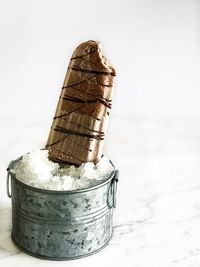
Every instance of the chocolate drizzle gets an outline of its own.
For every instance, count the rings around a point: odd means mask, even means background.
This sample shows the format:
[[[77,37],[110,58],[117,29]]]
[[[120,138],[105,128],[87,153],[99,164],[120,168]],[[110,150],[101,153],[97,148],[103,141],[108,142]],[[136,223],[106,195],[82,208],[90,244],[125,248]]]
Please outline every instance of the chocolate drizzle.
[[[64,133],[70,135],[78,135],[84,137],[90,138],[91,139],[104,140],[104,134],[95,135],[93,134],[87,134],[74,131],[69,130],[62,127],[56,126],[54,129],[54,131],[56,131]]]
[[[70,69],[74,71],[84,72],[89,73],[93,73],[103,75],[108,75],[117,76],[113,73],[102,71],[100,71],[88,69],[79,68],[75,67],[71,67]]]

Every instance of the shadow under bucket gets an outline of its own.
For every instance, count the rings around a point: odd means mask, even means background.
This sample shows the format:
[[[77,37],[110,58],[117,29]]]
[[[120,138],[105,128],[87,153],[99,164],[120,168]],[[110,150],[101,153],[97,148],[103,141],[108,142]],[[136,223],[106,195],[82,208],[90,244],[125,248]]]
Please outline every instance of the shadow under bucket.
[[[112,233],[112,221],[113,209],[116,205],[116,195],[118,176],[118,171],[114,169],[109,178],[100,182],[96,185],[88,188],[68,191],[60,191],[39,189],[25,184],[16,179],[15,175],[10,171],[21,158],[10,162],[7,171],[7,195],[12,198],[12,238],[14,242],[20,249],[33,256],[50,260],[70,260],[90,255],[100,250],[107,244],[111,237]],[[11,181],[11,194],[10,191],[10,179]]]

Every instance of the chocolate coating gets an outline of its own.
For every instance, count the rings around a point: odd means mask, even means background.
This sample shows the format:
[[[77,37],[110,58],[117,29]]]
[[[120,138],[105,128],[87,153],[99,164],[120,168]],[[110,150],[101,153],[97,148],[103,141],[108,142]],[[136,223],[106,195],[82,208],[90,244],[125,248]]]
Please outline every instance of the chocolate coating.
[[[49,151],[49,158],[54,161],[62,163],[68,163],[78,165],[82,164],[84,162],[97,162],[101,156],[102,152],[110,109],[112,104],[113,86],[116,74],[114,69],[108,62],[103,54],[101,45],[95,41],[88,41],[79,45],[75,50],[70,61],[56,110],[46,147]]]

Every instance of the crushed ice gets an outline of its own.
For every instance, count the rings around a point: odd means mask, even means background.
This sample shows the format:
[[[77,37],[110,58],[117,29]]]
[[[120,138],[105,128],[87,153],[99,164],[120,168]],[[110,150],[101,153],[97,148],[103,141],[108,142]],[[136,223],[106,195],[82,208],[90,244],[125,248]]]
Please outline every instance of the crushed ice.
[[[88,187],[93,186],[97,184],[101,181],[107,179],[113,171],[114,169],[108,158],[102,157],[96,165],[91,162],[83,163],[80,167],[71,166],[61,167],[59,164],[49,160],[48,157],[48,150],[37,150],[24,155],[21,160],[16,163],[14,167],[11,171],[15,174],[17,179],[26,184],[34,187],[51,190],[74,190]]]

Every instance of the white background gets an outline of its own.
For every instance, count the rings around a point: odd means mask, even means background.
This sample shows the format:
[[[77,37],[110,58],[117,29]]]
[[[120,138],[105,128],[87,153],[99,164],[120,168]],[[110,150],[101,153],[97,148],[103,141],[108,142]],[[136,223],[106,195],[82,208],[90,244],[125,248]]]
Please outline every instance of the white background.
[[[42,261],[29,256],[19,250],[11,240],[11,201],[6,195],[6,169],[10,161],[32,150],[44,147],[55,110],[69,60],[74,49],[81,42],[91,39],[101,41],[107,56],[118,72],[114,103],[104,152],[113,162],[120,173],[120,178],[117,195],[117,208],[114,214],[114,234],[109,246],[101,252],[81,260],[56,263],[56,266],[81,267],[107,266],[146,267],[200,267],[200,227],[200,74],[200,1],[190,0],[97,0],[71,0],[0,0],[0,213],[0,266],[4,267],[48,267],[55,266],[55,262]]]
[[[51,125],[51,119],[54,113],[69,60],[74,49],[80,42],[92,39],[100,41],[103,45],[105,53],[116,69],[118,74],[112,116],[123,114],[186,114],[200,115],[200,109],[200,24],[200,1],[196,0],[105,0],[98,1],[90,0],[79,1],[55,0],[0,0],[0,111],[1,117],[39,121],[49,121]]]

